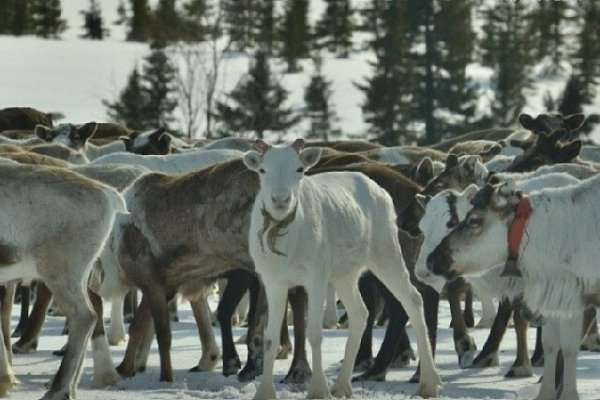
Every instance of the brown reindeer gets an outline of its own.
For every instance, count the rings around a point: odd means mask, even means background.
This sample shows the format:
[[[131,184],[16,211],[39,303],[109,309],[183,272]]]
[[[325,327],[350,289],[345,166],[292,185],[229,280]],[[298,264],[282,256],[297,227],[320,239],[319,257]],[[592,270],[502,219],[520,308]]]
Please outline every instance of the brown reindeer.
[[[43,124],[48,126],[52,126],[52,119],[50,115],[29,107],[12,107],[8,108],[0,109],[0,132],[8,130],[33,130],[37,124]]]
[[[141,289],[143,297],[130,330],[130,337],[125,357],[117,370],[124,376],[131,376],[140,368],[148,342],[148,329],[153,319],[159,346],[161,365],[161,380],[172,381],[174,377],[170,360],[170,329],[166,311],[167,301],[180,291],[186,297],[194,296],[200,289],[225,273],[240,268],[253,274],[253,264],[248,252],[247,237],[251,210],[258,187],[257,176],[246,169],[241,160],[233,160],[180,176],[168,176],[160,174],[150,174],[137,180],[125,193],[131,213],[130,221],[122,224],[122,232],[118,252],[119,262],[127,279]],[[253,360],[260,350],[262,332],[253,332],[254,324],[248,332],[249,357]],[[295,359],[290,370],[308,365],[305,357],[301,360]],[[246,378],[255,376],[249,373]]]

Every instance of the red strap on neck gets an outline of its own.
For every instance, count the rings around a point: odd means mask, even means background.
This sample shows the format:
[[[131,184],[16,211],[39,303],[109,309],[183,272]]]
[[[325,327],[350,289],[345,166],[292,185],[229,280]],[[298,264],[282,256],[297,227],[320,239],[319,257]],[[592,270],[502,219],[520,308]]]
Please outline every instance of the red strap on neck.
[[[508,233],[508,247],[509,259],[517,260],[519,253],[519,249],[525,229],[525,227],[533,210],[529,201],[529,197],[524,195],[520,198],[514,218]]]

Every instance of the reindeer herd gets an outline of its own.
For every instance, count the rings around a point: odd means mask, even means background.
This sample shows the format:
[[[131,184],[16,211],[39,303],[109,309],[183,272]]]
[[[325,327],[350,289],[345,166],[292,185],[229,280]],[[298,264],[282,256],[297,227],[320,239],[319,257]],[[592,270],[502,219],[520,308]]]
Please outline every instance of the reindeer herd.
[[[18,381],[11,368],[12,354],[35,351],[48,305],[52,298],[68,319],[68,339],[58,371],[47,387],[44,399],[75,398],[87,342],[91,336],[93,359],[92,388],[105,388],[145,370],[152,341],[156,336],[160,359],[160,381],[174,382],[169,305],[178,294],[190,302],[203,349],[194,371],[212,371],[222,359],[222,373],[246,382],[260,376],[255,399],[276,399],[273,381],[273,362],[292,351],[286,320],[288,303],[293,311],[294,336],[293,359],[284,383],[309,383],[307,398],[352,397],[352,381],[384,380],[391,365],[406,365],[415,356],[405,328],[409,320],[415,332],[419,365],[411,381],[417,383],[416,396],[438,398],[443,384],[434,362],[439,302],[443,295],[450,303],[454,343],[460,368],[482,368],[497,365],[500,342],[512,315],[517,336],[517,355],[507,377],[533,376],[533,366],[545,366],[537,400],[577,400],[576,361],[579,348],[600,348],[595,311],[600,302],[599,247],[594,245],[600,224],[600,149],[572,138],[585,119],[582,115],[520,115],[521,129],[497,129],[473,132],[429,147],[406,146],[386,147],[363,141],[307,142],[300,138],[287,145],[233,138],[193,143],[175,138],[163,129],[140,133],[112,123],[54,124],[50,116],[30,108],[0,109],[0,280],[4,285],[1,316],[0,395],[5,396]],[[331,389],[328,385],[322,359],[323,324],[332,318],[324,313],[335,306],[336,295],[343,304],[349,325],[342,365]],[[10,313],[17,283],[25,287],[37,281],[37,299],[17,342],[11,343]],[[250,299],[246,340],[248,356],[243,368],[232,337],[232,315],[246,292]],[[492,329],[480,353],[468,331],[473,319],[469,311],[473,294],[482,302],[484,317],[479,324]],[[207,296],[216,281],[225,282],[216,314],[221,328],[221,350],[214,336]],[[122,310],[125,295],[133,289],[143,294],[126,337]],[[376,358],[372,353],[372,330],[382,303],[387,317],[386,333]],[[124,359],[115,368],[108,346],[128,340]],[[529,324],[537,327],[536,349],[530,358],[526,337]],[[111,301],[111,326],[104,332],[103,301]],[[306,337],[312,348],[312,363],[307,362]]]

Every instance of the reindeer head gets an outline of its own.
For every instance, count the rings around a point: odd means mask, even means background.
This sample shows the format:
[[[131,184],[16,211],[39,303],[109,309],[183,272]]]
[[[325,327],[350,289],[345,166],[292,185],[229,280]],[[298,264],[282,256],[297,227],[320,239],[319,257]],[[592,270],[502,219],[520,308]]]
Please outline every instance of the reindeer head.
[[[557,130],[563,130],[567,132],[569,140],[571,137],[572,133],[578,130],[583,124],[585,117],[583,114],[575,114],[564,117],[560,114],[547,114],[543,113],[534,118],[530,115],[524,113],[519,116],[519,123],[526,129],[537,135],[544,133],[549,134]]]
[[[551,134],[540,133],[535,144],[529,148],[521,155],[515,158],[512,165],[506,170],[510,172],[522,172],[535,170],[541,166],[562,163],[567,163],[572,162],[579,154],[582,144],[580,140],[564,142],[561,141],[569,135],[565,129],[554,130]]]
[[[162,155],[169,154],[171,150],[171,136],[166,132],[166,128],[162,127],[155,130],[142,133],[138,131],[134,131],[128,136],[123,136],[120,138],[125,144],[126,151],[143,155]]]
[[[87,142],[94,134],[97,128],[97,122],[90,122],[79,126],[68,123],[62,124],[54,128],[50,128],[43,125],[37,125],[34,130],[36,135],[43,140],[50,143],[61,144],[75,150],[80,150],[84,148]]]
[[[500,183],[497,178],[494,178],[475,194],[471,202],[473,207],[466,215],[463,221],[458,224],[439,244],[427,257],[426,262],[427,269],[433,274],[443,276],[449,281],[460,275],[477,274],[504,263],[508,257],[507,246],[508,221],[519,201],[520,193],[516,191],[515,183],[511,180]]]
[[[475,181],[476,175],[476,169],[477,162],[481,162],[481,157],[476,155],[463,156],[459,157],[453,154],[447,156],[445,168],[439,175],[428,183],[423,190],[421,194],[428,195],[434,195],[446,189],[462,190]]]
[[[315,165],[319,161],[321,154],[321,148],[312,148],[304,149],[304,139],[297,139],[292,145],[282,146],[273,146],[261,139],[257,139],[255,145],[256,151],[245,152],[244,161],[247,168],[258,173],[261,186],[259,196],[265,207],[272,217],[278,220],[282,220],[296,208],[301,181],[304,177],[305,172]]]
[[[464,219],[467,213],[472,207],[470,202],[480,188],[473,184],[460,193],[454,190],[445,190],[432,197],[429,196],[417,195],[417,199],[425,207],[425,214],[421,219],[419,223],[419,228],[424,237],[415,266],[415,273],[418,278],[435,289],[436,291],[440,292],[445,282],[442,278],[434,276],[427,270],[426,263],[427,257],[443,239],[448,234]]]

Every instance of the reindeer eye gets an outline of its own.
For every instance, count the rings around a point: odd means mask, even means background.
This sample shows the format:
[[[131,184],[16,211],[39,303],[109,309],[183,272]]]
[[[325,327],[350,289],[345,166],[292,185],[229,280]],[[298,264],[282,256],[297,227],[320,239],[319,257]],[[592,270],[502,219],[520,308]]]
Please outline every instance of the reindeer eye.
[[[467,225],[472,228],[478,227],[480,226],[482,222],[482,218],[477,216],[470,216],[467,221]]]
[[[264,174],[267,172],[262,168],[260,168],[259,171],[259,173]]]
[[[304,168],[303,167],[299,167],[296,171],[298,173],[302,173],[304,172]]]

